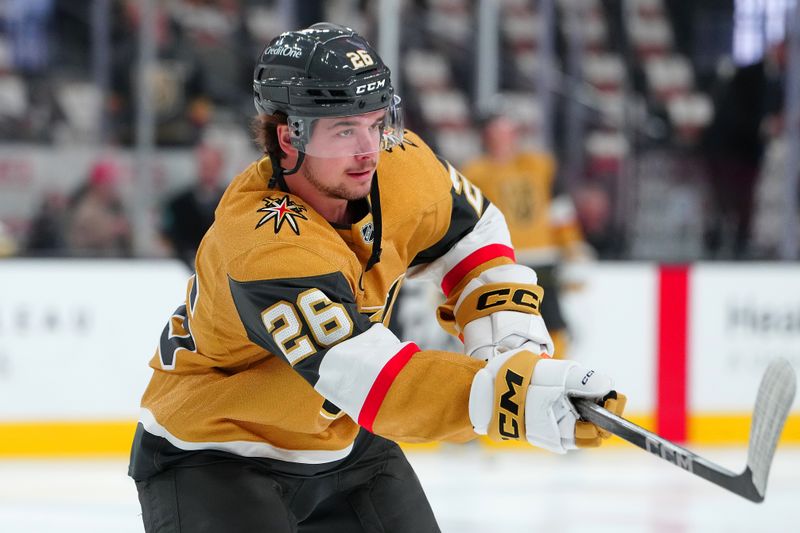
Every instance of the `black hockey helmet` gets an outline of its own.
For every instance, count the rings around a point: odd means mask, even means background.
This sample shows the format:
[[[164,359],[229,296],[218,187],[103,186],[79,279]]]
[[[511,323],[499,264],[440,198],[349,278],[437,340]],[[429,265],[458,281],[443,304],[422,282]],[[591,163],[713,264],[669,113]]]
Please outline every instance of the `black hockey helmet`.
[[[288,115],[292,144],[302,152],[307,151],[315,120],[322,118],[352,116],[385,109],[386,113],[382,124],[380,144],[385,150],[402,142],[402,127],[398,96],[394,95],[389,69],[366,40],[351,29],[331,23],[319,23],[302,30],[286,32],[273,39],[264,49],[254,70],[254,102],[258,113],[271,114],[280,110]]]

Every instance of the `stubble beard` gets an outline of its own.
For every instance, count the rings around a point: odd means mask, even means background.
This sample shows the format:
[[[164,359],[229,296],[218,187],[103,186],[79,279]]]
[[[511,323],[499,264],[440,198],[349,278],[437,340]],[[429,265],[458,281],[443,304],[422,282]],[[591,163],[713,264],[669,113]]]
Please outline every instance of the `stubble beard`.
[[[318,179],[313,169],[310,165],[305,172],[307,181],[318,191],[327,197],[341,200],[352,201],[360,200],[369,196],[371,188],[371,179],[363,191],[361,187],[348,187],[346,183],[339,183],[335,185],[329,185],[324,183]]]

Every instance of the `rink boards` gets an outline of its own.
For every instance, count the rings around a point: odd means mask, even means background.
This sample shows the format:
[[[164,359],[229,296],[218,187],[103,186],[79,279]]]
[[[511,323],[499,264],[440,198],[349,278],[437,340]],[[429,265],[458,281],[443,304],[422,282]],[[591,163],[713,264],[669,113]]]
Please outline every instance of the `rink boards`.
[[[565,293],[562,299],[572,336],[570,357],[609,373],[629,399],[628,416],[671,439],[704,444],[740,444],[747,441],[750,414],[761,374],[771,357],[784,356],[800,369],[800,267],[776,264],[697,264],[689,266],[668,266],[640,263],[603,263],[584,266],[577,274],[581,288]],[[151,372],[147,365],[169,314],[181,303],[189,274],[180,263],[169,261],[8,260],[0,263],[0,455],[87,455],[127,453],[138,410],[138,401]],[[398,311],[406,340],[416,340],[424,349],[445,346],[447,341],[432,319],[437,295],[433,288],[410,281]],[[800,405],[797,400],[782,440],[800,444]]]

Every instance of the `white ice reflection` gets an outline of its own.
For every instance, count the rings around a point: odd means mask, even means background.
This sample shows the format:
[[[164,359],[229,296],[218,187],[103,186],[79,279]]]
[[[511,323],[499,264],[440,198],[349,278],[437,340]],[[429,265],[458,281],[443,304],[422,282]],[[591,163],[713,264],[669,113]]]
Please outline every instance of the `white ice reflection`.
[[[436,452],[409,451],[409,459],[415,467],[445,533],[541,532],[556,533],[749,533],[753,532],[784,533],[798,532],[796,513],[800,498],[800,448],[780,447],[776,455],[765,504],[755,505],[631,447],[587,451],[563,457],[540,452],[494,452],[473,445],[440,447]],[[126,461],[122,458],[110,460],[76,460],[0,461],[0,532],[7,533],[130,533],[143,531],[135,488],[126,474]],[[735,471],[744,466],[745,449],[692,449],[697,452]]]

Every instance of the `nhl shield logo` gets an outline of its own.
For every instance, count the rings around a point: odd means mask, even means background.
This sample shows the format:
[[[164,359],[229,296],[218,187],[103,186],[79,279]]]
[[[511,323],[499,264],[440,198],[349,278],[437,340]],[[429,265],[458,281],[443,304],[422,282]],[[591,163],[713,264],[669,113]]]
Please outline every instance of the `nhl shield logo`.
[[[365,243],[371,243],[374,238],[374,227],[373,222],[370,221],[363,225],[360,230],[363,239]]]

